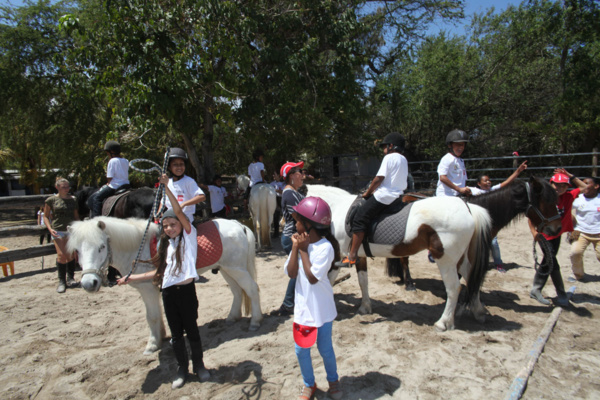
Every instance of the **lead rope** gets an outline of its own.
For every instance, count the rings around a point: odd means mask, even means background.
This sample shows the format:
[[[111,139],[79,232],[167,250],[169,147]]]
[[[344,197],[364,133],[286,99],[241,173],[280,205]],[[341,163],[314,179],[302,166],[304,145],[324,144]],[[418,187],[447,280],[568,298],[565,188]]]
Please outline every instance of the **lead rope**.
[[[164,197],[165,189],[163,184],[161,183],[157,191],[152,209],[142,239],[140,246],[131,270],[125,278],[125,282],[127,282],[129,278],[136,268],[146,241],[147,235],[150,225],[160,214],[160,210],[157,210],[159,202]],[[163,167],[161,171],[160,168],[156,163],[150,160],[142,159],[138,159],[130,161],[130,166],[135,170],[142,172],[147,172],[158,171],[161,175],[166,173],[168,165],[168,157],[170,149],[168,146],[164,156]],[[148,169],[142,169],[136,168],[133,164],[140,161],[147,162],[156,165],[152,168]]]

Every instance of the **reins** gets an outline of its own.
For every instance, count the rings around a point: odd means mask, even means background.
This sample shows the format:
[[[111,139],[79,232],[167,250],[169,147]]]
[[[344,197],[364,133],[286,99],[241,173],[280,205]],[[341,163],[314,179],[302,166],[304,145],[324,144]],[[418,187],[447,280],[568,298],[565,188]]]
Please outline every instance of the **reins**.
[[[149,217],[136,257],[133,263],[132,268],[125,278],[125,282],[127,282],[129,278],[136,268],[146,241],[147,235],[150,225],[154,219],[158,217],[160,213],[160,210],[158,210],[159,200],[163,198],[165,192],[164,185],[161,183],[157,191],[152,210]],[[157,171],[162,177],[162,174],[166,173],[168,165],[170,147],[167,147],[164,157],[163,166],[162,171],[160,168],[155,162],[145,159],[138,159],[130,161],[130,166],[135,170],[141,172],[150,173],[153,171]],[[134,166],[134,162],[147,162],[155,165],[154,167],[147,169],[140,169]]]

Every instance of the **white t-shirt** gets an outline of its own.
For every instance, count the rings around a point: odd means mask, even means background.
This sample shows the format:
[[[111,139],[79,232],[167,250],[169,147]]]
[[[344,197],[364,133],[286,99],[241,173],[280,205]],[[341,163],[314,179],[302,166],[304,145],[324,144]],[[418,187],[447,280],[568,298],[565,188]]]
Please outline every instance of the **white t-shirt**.
[[[319,327],[326,323],[333,321],[337,316],[332,287],[327,276],[329,270],[334,259],[334,251],[330,242],[327,239],[323,238],[317,242],[308,245],[309,258],[311,263],[311,272],[318,280],[316,284],[311,284],[305,274],[299,253],[298,258],[299,267],[295,289],[294,322],[303,325],[314,327]],[[290,259],[291,253],[284,265],[284,271],[287,276],[287,268]]]
[[[128,160],[120,157],[114,157],[109,160],[107,168],[107,178],[112,178],[112,179],[108,186],[114,189],[118,189],[121,185],[129,184],[128,174],[129,164]]]
[[[441,160],[437,168],[438,176],[445,175],[455,185],[460,188],[466,187],[467,174],[464,162],[461,158],[456,157],[450,153],[447,153]],[[436,192],[436,196],[457,196],[459,193],[444,184],[438,179]]]
[[[588,198],[581,194],[573,201],[572,208],[576,210],[576,215],[577,225],[575,226],[575,230],[588,234],[600,234],[600,195],[593,198]]]
[[[183,253],[182,261],[182,268],[178,275],[174,275],[174,272],[176,264],[176,253],[177,245],[179,241],[179,237],[173,239],[169,239],[169,245],[167,251],[167,265],[163,276],[162,287],[164,289],[182,282],[190,278],[199,279],[196,269],[197,245],[197,233],[195,228],[191,226],[190,233],[186,233],[183,229],[183,238],[184,242],[181,249]]]
[[[204,193],[198,186],[195,180],[184,174],[184,176],[176,182],[171,177],[169,181],[168,187],[177,199],[178,203],[181,204],[199,195],[204,195]],[[183,211],[191,222],[193,221],[196,204],[183,207]],[[171,202],[167,196],[165,196],[165,205],[168,209],[172,208]]]
[[[248,172],[250,179],[250,184],[248,185],[252,186],[257,183],[263,181],[263,179],[261,173],[264,169],[264,164],[261,162],[252,162],[248,167]]]
[[[376,200],[381,203],[388,205],[400,197],[404,192],[407,187],[408,169],[408,164],[406,158],[402,155],[398,153],[390,153],[385,156],[377,173],[376,176],[382,176],[385,178],[373,194]]]
[[[227,195],[226,189],[224,187],[220,187],[213,185],[208,185],[210,195],[211,207],[212,212],[215,213],[222,210],[225,206],[224,199]]]
[[[483,194],[500,189],[501,185],[502,184],[497,184],[493,186],[488,190],[484,190],[480,188],[476,187],[469,187],[473,196],[477,196]]]

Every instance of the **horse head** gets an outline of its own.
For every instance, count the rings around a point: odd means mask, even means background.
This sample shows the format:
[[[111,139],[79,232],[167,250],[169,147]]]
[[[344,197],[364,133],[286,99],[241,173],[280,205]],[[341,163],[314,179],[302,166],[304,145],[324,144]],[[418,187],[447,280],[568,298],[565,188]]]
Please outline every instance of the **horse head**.
[[[529,204],[525,213],[535,227],[538,233],[544,233],[549,236],[554,236],[559,234],[562,228],[561,218],[557,206],[558,196],[556,191],[549,183],[542,179],[532,176],[526,184],[527,195]]]
[[[238,192],[242,193],[246,191],[250,183],[250,180],[248,176],[244,175],[236,175],[236,179],[237,187]]]
[[[105,230],[106,226],[105,222],[96,218],[92,220],[77,222],[68,228],[70,235],[68,243],[68,251],[77,251],[79,262],[82,267],[82,273],[81,286],[88,292],[97,292],[103,284],[107,285],[107,277],[108,267],[112,261],[112,252],[110,244],[110,240]]]

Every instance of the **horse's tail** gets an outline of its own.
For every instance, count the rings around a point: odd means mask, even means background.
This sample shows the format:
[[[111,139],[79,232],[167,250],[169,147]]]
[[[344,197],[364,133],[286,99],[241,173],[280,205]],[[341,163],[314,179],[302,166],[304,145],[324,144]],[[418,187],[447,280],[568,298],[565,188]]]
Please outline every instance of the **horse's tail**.
[[[247,243],[248,247],[247,254],[247,269],[252,279],[256,282],[257,278],[257,275],[255,263],[255,238],[253,233],[251,229],[242,224],[245,233],[247,238]],[[251,315],[251,300],[247,293],[243,290],[242,302],[242,306],[244,315]]]
[[[403,269],[402,264],[399,258],[386,258],[386,270],[388,277],[403,277]]]
[[[470,243],[467,255],[472,261],[472,265],[467,284],[469,302],[478,295],[486,273],[488,268],[491,238],[491,229],[492,225],[490,216],[484,208],[469,203],[469,208],[475,223],[475,231]]]

